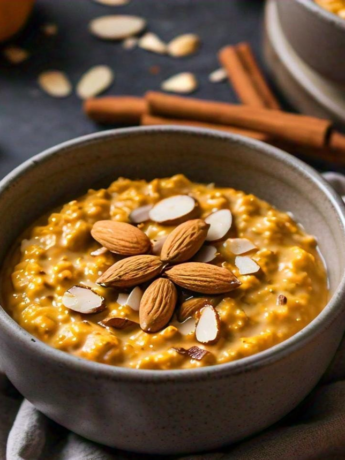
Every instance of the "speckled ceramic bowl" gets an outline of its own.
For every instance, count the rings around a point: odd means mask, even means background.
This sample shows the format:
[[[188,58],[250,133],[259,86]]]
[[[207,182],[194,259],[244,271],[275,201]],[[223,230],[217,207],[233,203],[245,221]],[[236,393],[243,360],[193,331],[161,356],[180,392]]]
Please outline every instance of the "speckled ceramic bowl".
[[[287,38],[297,53],[304,61],[307,64],[323,76],[335,82],[345,86],[345,20],[334,14],[327,11],[321,7],[312,0],[277,0],[281,24]]]
[[[18,235],[41,214],[64,202],[83,193],[89,188],[107,185],[119,176],[150,179],[183,172],[194,181],[211,182],[251,192],[284,210],[291,211],[309,232],[317,236],[328,267],[332,298],[322,313],[306,328],[285,342],[259,354],[225,365],[192,370],[154,371],[117,368],[80,359],[49,347],[31,336],[0,309],[0,348],[1,364],[18,390],[41,411],[60,424],[92,440],[127,450],[150,453],[186,453],[214,449],[242,439],[257,432],[274,423],[294,408],[313,388],[328,366],[342,337],[345,323],[344,279],[345,251],[345,230],[344,206],[339,198],[317,173],[300,161],[272,147],[237,136],[205,130],[168,127],[127,129],[96,134],[63,144],[39,155],[18,168],[0,183],[0,255],[2,260]]]

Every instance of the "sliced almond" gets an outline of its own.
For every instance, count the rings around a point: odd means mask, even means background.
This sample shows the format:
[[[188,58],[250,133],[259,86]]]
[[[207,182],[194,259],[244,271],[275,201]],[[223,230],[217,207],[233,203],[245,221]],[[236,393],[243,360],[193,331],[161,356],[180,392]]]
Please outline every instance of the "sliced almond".
[[[242,275],[248,275],[256,273],[260,270],[260,266],[251,258],[247,256],[237,256],[235,259],[235,264],[238,269],[239,269],[239,273]]]
[[[185,289],[204,294],[219,294],[229,292],[239,287],[241,283],[230,270],[215,265],[193,262],[189,262],[174,266],[166,270],[166,276],[177,285]]]
[[[72,86],[67,76],[63,72],[57,71],[47,71],[40,74],[38,78],[38,82],[41,88],[48,94],[54,97],[63,98],[61,97],[66,97],[70,95],[72,91]]]
[[[120,288],[126,288],[135,286],[146,282],[154,278],[159,275],[163,267],[163,264],[159,257],[151,255],[139,255],[120,260],[108,269],[97,281],[98,284],[105,286],[110,286]]]
[[[253,250],[257,249],[257,247],[249,240],[245,238],[236,238],[232,239],[230,238],[225,241],[224,246],[232,253],[236,255],[239,255],[244,254]]]
[[[28,51],[24,49],[17,46],[8,46],[3,50],[3,54],[5,57],[10,63],[18,65],[28,59],[30,55]]]
[[[189,349],[172,347],[174,348],[171,348],[176,351],[178,353],[184,356],[200,361],[207,355],[211,353],[206,350],[201,348],[198,347],[198,346],[194,346],[190,348]]]
[[[117,300],[117,303],[122,306],[126,306],[128,301],[129,294],[125,293],[119,293]]]
[[[231,211],[227,209],[223,209],[215,212],[209,215],[204,221],[210,225],[206,239],[206,241],[212,242],[214,241],[218,241],[225,237],[231,228],[232,224],[232,216]]]
[[[108,40],[122,40],[142,32],[146,26],[146,22],[142,17],[123,15],[111,15],[97,18],[91,21],[89,27],[92,34],[101,39]]]
[[[196,334],[196,338],[198,342],[205,344],[212,344],[216,343],[220,336],[220,320],[217,310],[212,306],[206,306],[201,310],[197,316]]]
[[[127,4],[131,1],[129,0],[94,0],[95,2],[103,5],[112,6],[122,6]]]
[[[153,205],[145,205],[135,209],[130,213],[129,217],[130,221],[134,224],[137,224],[145,222],[149,220],[150,219],[149,215],[151,208],[152,210]]]
[[[190,219],[197,216],[196,215],[199,211],[199,207],[197,201],[193,198],[187,195],[177,195],[162,200],[155,205],[151,210],[149,214],[150,219],[157,223],[165,225],[177,225]]]
[[[218,83],[226,80],[227,78],[227,73],[224,68],[219,68],[211,73],[209,76],[209,81],[213,82],[214,83]]]
[[[110,318],[105,318],[105,319],[98,323],[99,324],[104,327],[111,327],[115,329],[121,330],[129,328],[129,327],[138,326],[138,324],[133,321],[126,318],[118,317],[108,317]]]
[[[184,72],[173,76],[166,80],[162,83],[161,88],[166,91],[184,94],[193,93],[198,87],[198,82],[194,74],[188,72]]]
[[[139,310],[141,299],[143,295],[143,291],[137,285],[131,292],[128,297],[126,305],[130,307],[131,309],[135,311],[139,311]]]
[[[177,290],[172,282],[163,278],[159,278],[151,284],[145,292],[141,300],[139,313],[140,321],[140,325],[143,330],[147,332],[156,332],[164,328],[170,320],[173,314],[177,300]]]
[[[186,336],[194,332],[195,332],[195,328],[196,324],[195,322],[195,318],[190,318],[183,322],[178,322],[174,323],[174,325],[179,331],[181,335]]]
[[[92,252],[91,251],[91,256],[95,257],[106,254],[109,250],[107,248],[103,247],[102,247],[98,249]]]
[[[144,35],[144,36],[140,38],[138,45],[139,47],[148,51],[149,51],[160,54],[166,54],[167,50],[167,46],[157,35],[150,32]]]
[[[130,37],[124,40],[122,45],[124,49],[130,50],[135,48],[138,44],[139,40],[135,37]]]
[[[156,255],[160,255],[165,241],[166,241],[167,237],[167,235],[160,237],[152,242],[152,253]]]
[[[217,248],[214,246],[203,246],[197,253],[193,259],[193,261],[198,262],[205,263],[209,263],[216,259],[218,252]]]
[[[198,311],[205,307],[207,305],[211,305],[215,306],[216,302],[216,298],[204,297],[194,297],[186,300],[181,304],[178,310],[177,315],[178,321],[182,322],[191,317]]]
[[[105,303],[105,299],[96,293],[90,288],[85,286],[74,286],[63,294],[62,302],[64,306],[76,312],[84,314],[89,314],[98,313],[104,310],[106,306]]]
[[[197,253],[205,240],[209,226],[202,219],[196,219],[194,220],[190,220],[181,224],[170,233],[163,245],[161,253],[161,257],[162,261],[172,263],[178,263],[187,261]]]
[[[168,52],[171,56],[176,57],[183,57],[195,53],[199,49],[200,43],[200,39],[197,35],[193,34],[186,34],[179,36],[169,42],[168,47]]]
[[[47,36],[53,36],[57,35],[58,31],[58,27],[56,24],[52,24],[52,23],[50,24],[46,24],[42,26],[42,32]]]
[[[287,304],[287,297],[284,295],[278,295],[277,300],[277,305],[279,306],[283,306]]]
[[[98,95],[108,89],[112,83],[114,79],[114,75],[112,71],[109,67],[105,66],[95,66],[90,69],[83,75],[78,84],[76,90],[78,96],[82,99],[87,99]]]
[[[95,223],[91,231],[92,237],[104,247],[117,254],[125,256],[144,254],[150,249],[151,243],[146,234],[136,227],[127,223],[105,220],[107,221],[99,221]]]

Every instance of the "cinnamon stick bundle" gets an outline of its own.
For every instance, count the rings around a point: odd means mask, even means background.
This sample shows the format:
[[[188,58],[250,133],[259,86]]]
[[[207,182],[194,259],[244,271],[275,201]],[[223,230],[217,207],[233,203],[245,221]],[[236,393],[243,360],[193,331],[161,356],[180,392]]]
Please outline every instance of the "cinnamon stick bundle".
[[[229,46],[225,47],[220,51],[218,56],[221,63],[227,73],[229,80],[242,103],[254,107],[270,108],[276,110],[280,110],[280,104],[272,92],[267,83],[264,76],[257,63],[250,46],[248,43],[241,43],[235,46]]]
[[[241,135],[265,142],[269,142],[270,138],[267,134],[243,129],[224,125],[220,125],[208,123],[189,120],[174,119],[154,116],[149,114],[144,114],[141,118],[141,125],[145,126],[162,125],[172,125],[187,126],[204,128],[209,129],[213,129],[222,131]]]
[[[141,117],[147,108],[146,102],[144,98],[125,96],[117,96],[111,97],[106,97],[90,99],[85,101],[83,109],[87,116],[98,123],[109,124],[122,124],[124,125],[139,124]]]
[[[208,101],[169,95],[156,92],[148,92],[145,96],[150,114],[171,118],[190,120],[215,124],[228,125],[264,133],[276,139],[303,146],[321,148],[326,145],[332,125],[330,121],[307,116],[287,113],[276,110]]]

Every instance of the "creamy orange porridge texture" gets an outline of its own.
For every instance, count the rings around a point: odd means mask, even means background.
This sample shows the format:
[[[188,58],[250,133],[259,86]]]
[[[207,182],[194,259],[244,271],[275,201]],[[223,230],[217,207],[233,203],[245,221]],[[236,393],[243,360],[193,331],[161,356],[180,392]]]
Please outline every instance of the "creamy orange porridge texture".
[[[139,369],[160,369],[193,368],[230,362],[257,353],[283,341],[299,331],[315,318],[327,303],[328,295],[326,272],[318,252],[315,239],[307,234],[288,214],[281,212],[254,196],[233,189],[192,183],[181,174],[167,179],[156,179],[149,183],[120,178],[107,189],[91,190],[84,196],[68,203],[29,229],[13,251],[5,267],[7,284],[4,289],[5,304],[8,312],[22,327],[39,339],[55,348],[92,361]],[[157,203],[161,200],[176,195],[187,195],[196,199],[198,216],[192,218],[203,219],[218,210],[231,210],[232,218],[231,229],[221,241],[204,243],[218,254],[208,265],[216,265],[232,272],[239,285],[230,292],[217,295],[195,294],[185,291],[175,283],[178,298],[174,317],[157,332],[149,333],[140,328],[138,311],[126,305],[127,294],[133,289],[105,287],[96,283],[105,271],[123,258],[109,251],[102,250],[95,253],[101,246],[91,235],[92,226],[99,221],[129,222],[129,214],[138,207]],[[69,309],[62,303],[65,292],[75,286],[86,286],[105,299],[103,311],[85,315]],[[215,321],[211,314],[217,315],[217,340],[201,343],[202,330],[197,341],[194,325],[204,310],[203,323]],[[152,241],[159,242],[178,226],[162,225],[149,220],[137,225]],[[206,298],[203,308],[181,324],[179,305],[191,296]],[[121,329],[105,325],[108,318],[126,318],[131,326]],[[200,355],[193,358],[186,351],[195,346]],[[139,291],[147,289],[151,281],[141,285]],[[162,278],[168,283],[164,266]],[[203,356],[202,349],[210,352]]]

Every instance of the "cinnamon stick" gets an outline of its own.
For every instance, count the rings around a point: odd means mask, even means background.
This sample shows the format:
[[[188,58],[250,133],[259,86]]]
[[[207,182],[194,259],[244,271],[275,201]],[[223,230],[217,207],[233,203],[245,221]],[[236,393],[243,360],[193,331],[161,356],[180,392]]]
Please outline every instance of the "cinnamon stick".
[[[112,97],[105,97],[86,100],[83,107],[85,114],[94,121],[105,124],[139,124],[141,117],[146,110],[146,102],[143,98],[127,96],[116,96]]]
[[[147,126],[158,125],[175,125],[197,127],[209,129],[213,129],[222,131],[241,135],[265,142],[269,142],[270,138],[267,134],[257,132],[234,127],[228,126],[188,120],[174,119],[154,116],[149,114],[144,114],[141,118],[141,125]]]
[[[244,104],[255,107],[269,108],[279,110],[281,106],[270,89],[266,81],[264,76],[259,67],[249,44],[247,43],[241,43],[235,46],[228,46],[222,49],[219,53],[219,60],[226,71],[230,82],[234,88],[240,100]]]
[[[332,126],[330,121],[303,115],[291,114],[276,110],[254,107],[201,100],[193,98],[186,98],[155,92],[147,92],[146,97],[149,114],[186,120],[191,120],[215,124],[228,125],[265,133],[276,139],[287,141],[294,144],[320,148],[326,145],[328,136]]]

